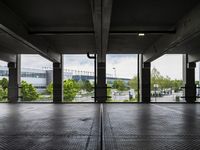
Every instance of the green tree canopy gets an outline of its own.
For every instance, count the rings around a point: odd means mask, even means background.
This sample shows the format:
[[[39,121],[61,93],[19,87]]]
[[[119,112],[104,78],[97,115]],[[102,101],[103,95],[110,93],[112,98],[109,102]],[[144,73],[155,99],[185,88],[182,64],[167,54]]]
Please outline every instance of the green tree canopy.
[[[21,83],[21,87],[22,101],[30,101],[37,100],[39,97],[39,95],[36,90],[33,86],[32,84],[28,84],[26,81],[22,81]]]
[[[137,76],[135,76],[129,81],[128,85],[133,89],[136,91],[138,90],[138,80]]]
[[[120,91],[122,91],[126,90],[126,86],[124,82],[121,80],[115,80],[113,83],[112,88],[116,89]]]
[[[52,82],[47,86],[46,90],[51,96],[52,98],[53,94],[53,83]]]
[[[79,81],[79,83],[80,89],[85,90],[88,92],[92,92],[93,91],[93,87],[91,83],[90,84],[89,80],[85,80],[83,81]]]
[[[64,83],[64,101],[68,101],[69,102],[73,101],[78,92],[79,92],[80,88],[77,82],[73,80],[69,79],[67,80],[65,80]]]
[[[6,100],[8,88],[8,79],[6,78],[2,78],[2,80],[0,80],[0,101],[4,100],[5,98]]]
[[[8,79],[6,78],[2,78],[4,79],[0,80],[0,84],[5,91],[8,87]]]
[[[183,84],[183,81],[181,80],[176,80],[178,79],[173,80],[169,77],[167,76],[165,77],[161,75],[159,71],[155,68],[153,68],[151,72],[151,89],[155,88],[154,87],[154,84],[158,84],[159,85],[159,89],[163,89],[172,88],[175,92],[181,90],[180,88]],[[137,76],[135,76],[128,82],[130,83],[128,83],[130,87],[136,90],[137,90],[138,85],[138,81]]]
[[[0,87],[0,101],[4,100],[7,96],[7,89],[4,90],[1,85]]]
[[[67,102],[72,102],[77,94],[79,92],[80,88],[79,84],[75,81],[70,79],[66,80],[65,79],[63,85],[64,89],[64,92],[63,90],[64,96],[64,101]],[[52,82],[48,85],[47,90],[51,95],[53,95],[53,84]]]
[[[173,80],[169,77],[167,76],[165,77],[161,75],[159,71],[155,68],[153,68],[151,72],[151,86],[152,90],[154,88],[154,84],[158,84],[160,89],[164,89],[171,88],[176,91],[180,90],[181,85],[182,87],[183,81],[181,80]]]

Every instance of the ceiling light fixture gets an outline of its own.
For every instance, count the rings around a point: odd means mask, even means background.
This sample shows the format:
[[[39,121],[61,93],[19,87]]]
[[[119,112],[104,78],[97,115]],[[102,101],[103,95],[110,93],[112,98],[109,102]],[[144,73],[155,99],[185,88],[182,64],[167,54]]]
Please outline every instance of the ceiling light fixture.
[[[146,33],[138,33],[138,36],[142,36],[141,37],[146,35],[144,34]]]

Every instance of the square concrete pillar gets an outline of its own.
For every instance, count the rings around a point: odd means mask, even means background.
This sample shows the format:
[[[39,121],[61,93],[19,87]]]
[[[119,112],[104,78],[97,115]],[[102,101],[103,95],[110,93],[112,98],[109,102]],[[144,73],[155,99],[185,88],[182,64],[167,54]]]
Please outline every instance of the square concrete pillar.
[[[96,98],[97,102],[103,103],[106,102],[107,98],[107,92],[106,77],[106,63],[104,62],[98,62],[97,65],[97,84],[96,89],[97,87],[96,92]]]
[[[139,80],[140,90],[139,88],[140,92],[140,101],[145,103],[149,103],[151,100],[151,63],[149,62],[143,62],[143,56],[141,53],[139,56],[139,63],[138,61],[139,67]]]
[[[55,62],[54,64],[53,62],[53,102],[56,103],[61,103],[63,99],[63,71],[62,62],[60,63]]]
[[[189,55],[185,54],[183,56],[183,75],[184,91],[184,95],[186,102],[191,103],[195,102],[196,100],[196,92],[195,75],[195,71],[196,63],[194,62],[188,62],[188,56]]]
[[[9,62],[8,65],[9,72],[8,81],[9,79],[8,84],[8,101],[12,103],[14,103],[18,102],[19,94],[20,80],[20,76],[21,60],[20,56],[21,55],[17,56],[17,58],[16,62]]]

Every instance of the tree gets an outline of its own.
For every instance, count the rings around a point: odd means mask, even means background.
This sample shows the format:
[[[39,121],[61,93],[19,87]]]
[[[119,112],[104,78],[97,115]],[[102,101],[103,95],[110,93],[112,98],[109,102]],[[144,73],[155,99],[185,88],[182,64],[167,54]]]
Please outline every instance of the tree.
[[[76,81],[69,79],[68,80],[64,80],[63,86],[64,90],[63,89],[64,98],[63,100],[67,102],[72,102],[79,91],[80,90],[80,86]],[[47,89],[47,93],[48,91],[53,97],[53,84],[52,82],[48,85]]]
[[[159,71],[155,68],[153,68],[151,72],[151,88],[153,89],[154,88],[154,84],[158,84],[159,82],[159,86],[160,88],[161,81],[163,77],[161,76]]]
[[[2,78],[2,80],[0,80],[0,101],[4,100],[7,96],[8,86],[8,80],[6,78]]]
[[[47,86],[46,90],[51,96],[52,99],[53,95],[53,83],[52,82]]]
[[[84,82],[83,80],[80,88],[83,90],[86,90],[88,92],[92,92],[93,90],[92,84],[88,81],[90,80],[85,80]]]
[[[21,83],[21,87],[22,101],[30,101],[37,100],[39,97],[39,95],[36,90],[33,86],[32,84],[28,84],[26,81],[22,81]]]
[[[173,86],[173,90],[176,92],[181,90],[181,86],[183,86],[183,81],[181,80],[176,80],[176,79],[172,81]]]
[[[64,101],[68,101],[69,102],[73,101],[78,92],[79,92],[80,88],[77,82],[73,80],[69,79],[67,80],[65,80],[64,83]]]
[[[128,83],[129,86],[136,91],[138,90],[138,80],[137,76],[134,76]]]
[[[4,100],[7,95],[7,89],[4,90],[2,86],[0,86],[0,101]]]
[[[126,86],[124,82],[121,80],[115,80],[113,83],[112,87],[115,89],[120,90],[118,91],[122,91],[126,90]]]
[[[112,97],[111,88],[108,88],[112,86],[109,84],[107,84],[107,88],[108,86],[107,91],[107,100],[105,101],[109,102],[112,101]]]
[[[0,79],[0,84],[5,91],[8,87],[8,79],[4,78],[1,80]]]
[[[169,77],[167,76],[165,77],[161,75],[159,71],[155,68],[153,68],[151,74],[151,88],[153,89],[154,84],[158,84],[159,85],[159,89],[166,89],[171,88],[176,92],[181,90],[180,87],[182,86],[183,82],[182,80],[173,80]]]

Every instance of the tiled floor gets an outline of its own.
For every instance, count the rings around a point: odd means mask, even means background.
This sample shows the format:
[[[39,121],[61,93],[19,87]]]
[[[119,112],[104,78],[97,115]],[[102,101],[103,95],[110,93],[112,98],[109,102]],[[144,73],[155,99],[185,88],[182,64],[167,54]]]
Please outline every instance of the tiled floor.
[[[99,145],[99,120],[99,106],[94,104],[82,104],[84,105],[72,104],[0,104],[0,149],[23,150],[34,150],[45,149],[49,150],[53,149],[64,150],[69,149],[74,150],[78,149],[82,150],[87,149],[96,149]]]
[[[161,150],[178,149],[182,150],[186,149],[191,150],[200,150],[200,105],[196,104],[137,104],[133,105],[123,104],[118,105],[116,104],[108,105],[104,106],[105,122],[104,121],[105,127],[104,131],[105,133],[105,145],[106,149],[117,149],[121,150],[123,149],[130,150],[128,149],[145,150],[150,150],[148,149],[157,150]]]
[[[131,150],[129,149],[138,150],[154,150],[185,149],[200,150],[200,104],[101,104],[103,105],[97,104],[0,104],[0,150],[41,150],[45,149],[50,150],[64,150],[68,149],[73,150],[93,150],[97,149],[116,150]]]

